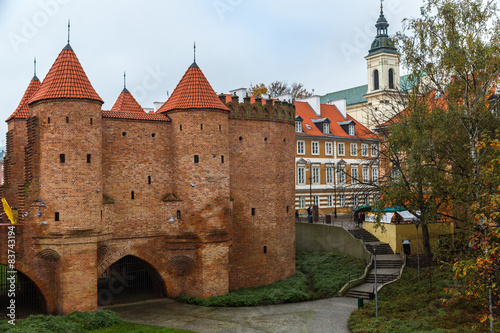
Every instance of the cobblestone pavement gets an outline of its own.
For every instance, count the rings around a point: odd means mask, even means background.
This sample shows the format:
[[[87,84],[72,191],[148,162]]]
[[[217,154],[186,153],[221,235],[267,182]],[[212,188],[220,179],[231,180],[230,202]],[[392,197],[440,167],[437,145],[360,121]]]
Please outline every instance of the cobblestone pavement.
[[[307,302],[242,308],[211,308],[182,304],[170,299],[157,300],[125,305],[107,307],[118,314],[123,320],[135,323],[191,330],[202,333],[224,333],[228,332],[247,333],[274,332],[299,333],[339,333],[348,332],[347,321],[350,315],[357,307],[357,299],[340,297]]]

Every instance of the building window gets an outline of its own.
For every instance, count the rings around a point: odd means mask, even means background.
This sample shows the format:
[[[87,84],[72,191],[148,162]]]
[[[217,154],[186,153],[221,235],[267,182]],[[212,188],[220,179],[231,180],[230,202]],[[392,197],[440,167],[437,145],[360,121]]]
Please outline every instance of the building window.
[[[351,156],[357,156],[358,154],[357,149],[357,145],[356,143],[352,143],[350,144]]]
[[[332,142],[326,142],[325,145],[325,154],[328,155],[333,155],[333,153]]]
[[[361,155],[365,157],[369,156],[368,155],[368,145],[366,144],[362,144],[361,147]]]
[[[66,123],[69,123],[69,117],[66,117]]]
[[[148,176],[148,184],[151,184],[152,183],[152,179],[151,176]]]
[[[134,200],[135,199],[135,195],[134,191],[131,191],[131,200]]]
[[[180,220],[181,218],[181,211],[179,210],[177,210],[177,219]]]
[[[314,205],[319,207],[319,196],[313,196],[313,201]]]
[[[338,174],[339,184],[345,184],[346,180],[345,167],[345,165],[340,165],[338,168]]]
[[[47,118],[47,122],[49,125],[51,120],[50,117]]]
[[[389,89],[394,89],[394,71],[391,67],[391,69],[389,69]]]
[[[302,132],[302,122],[300,121],[296,121],[295,126],[295,132]]]
[[[369,170],[368,166],[363,166],[362,171],[363,182],[366,183],[370,182],[369,181]]]
[[[60,216],[59,212],[55,212],[55,221],[60,221]]]
[[[364,197],[364,204],[367,205],[369,204],[369,194],[365,194]]]
[[[379,74],[378,70],[375,70],[373,73],[374,86],[374,90],[378,90],[379,88]]]
[[[180,125],[179,128],[180,131],[182,131],[182,125]]]
[[[65,154],[60,154],[60,163],[65,163]]]
[[[358,195],[356,194],[355,193],[352,197],[352,202],[353,206],[356,206],[354,207],[358,206]]]
[[[345,207],[345,196],[344,194],[340,194],[339,197],[340,205],[341,207]]]
[[[312,141],[311,143],[312,155],[319,155],[319,142],[315,141]]]
[[[349,135],[351,136],[355,136],[355,126],[353,125],[349,125]]]
[[[221,163],[224,163],[224,155],[221,155]]]
[[[373,201],[375,202],[379,201],[379,195],[380,194],[376,193],[374,194],[373,195]]]
[[[305,209],[305,196],[299,196],[299,208],[301,209]]]
[[[87,163],[90,164],[91,162],[91,154],[87,154]]]
[[[194,155],[194,163],[199,163],[199,155]]]
[[[297,141],[297,154],[300,155],[304,155],[305,153],[305,142],[303,141]]]
[[[124,137],[128,134],[126,132],[122,132],[122,136]]]
[[[306,184],[305,177],[305,167],[298,167],[298,185],[304,185]]]
[[[378,151],[377,146],[376,144],[372,144],[371,147],[371,156],[373,157],[377,157],[378,155]]]
[[[331,195],[329,195],[327,196],[328,202],[328,207],[333,207],[334,205],[333,198],[335,198]]]
[[[94,124],[93,123],[93,118],[90,118],[90,125]]]
[[[330,132],[330,127],[329,123],[324,123],[323,126],[323,133],[325,134],[329,134]]]
[[[338,143],[338,155],[340,156],[344,156],[345,154],[345,144],[343,143]]]
[[[200,130],[203,130],[203,124],[200,124]]]
[[[312,169],[313,173],[312,174],[312,178],[313,184],[320,184],[320,167],[313,167]]]
[[[329,184],[333,184],[333,167],[329,166],[327,166],[326,169],[326,183]]]
[[[219,131],[222,131],[222,125],[219,125]]]
[[[393,166],[392,169],[392,176],[393,180],[397,180],[398,179],[400,175],[399,171],[396,166]]]
[[[257,209],[253,208],[251,210],[251,215],[254,216],[255,216],[256,210]]]
[[[372,167],[372,181],[373,183],[377,183],[379,179],[379,175],[378,168],[376,167]]]
[[[358,165],[352,165],[351,168],[351,180],[353,185],[358,183],[358,178],[359,180],[358,173]]]
[[[267,254],[267,246],[264,246],[263,249],[263,253],[266,254]]]

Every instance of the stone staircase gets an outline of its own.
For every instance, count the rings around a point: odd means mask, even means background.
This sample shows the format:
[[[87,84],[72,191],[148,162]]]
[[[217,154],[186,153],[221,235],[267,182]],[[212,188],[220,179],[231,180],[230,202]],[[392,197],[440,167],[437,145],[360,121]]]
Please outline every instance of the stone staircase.
[[[399,277],[400,272],[403,262],[400,256],[394,254],[389,244],[380,242],[380,240],[366,230],[357,228],[349,231],[353,236],[363,241],[367,250],[373,254],[374,252],[374,245],[377,245],[377,260],[376,264],[377,268],[377,286],[379,287],[384,284],[393,281]],[[367,275],[365,282],[358,286],[352,288],[343,296],[348,297],[357,298],[361,297],[368,300],[372,299],[374,297],[375,285],[375,268],[373,268]]]

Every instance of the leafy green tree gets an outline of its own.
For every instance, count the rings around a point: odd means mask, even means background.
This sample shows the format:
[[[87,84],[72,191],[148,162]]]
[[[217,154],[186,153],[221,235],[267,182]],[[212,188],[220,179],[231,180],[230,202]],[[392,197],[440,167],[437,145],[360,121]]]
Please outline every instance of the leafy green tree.
[[[491,96],[500,76],[500,26],[495,1],[471,0],[425,0],[419,18],[406,20],[404,30],[396,35],[395,40],[398,44],[402,64],[410,73],[409,79],[416,84],[411,91],[401,96],[405,109],[385,125],[385,142],[382,154],[389,171],[381,188],[382,196],[379,206],[402,204],[421,219],[425,254],[431,255],[429,239],[428,223],[447,218],[458,222],[465,227],[472,226],[474,221],[473,209],[481,204],[483,193],[491,193],[496,185],[485,181],[484,173],[488,155],[486,151],[477,149],[483,137],[491,137],[499,126],[499,120],[495,111],[498,107],[498,101]]]

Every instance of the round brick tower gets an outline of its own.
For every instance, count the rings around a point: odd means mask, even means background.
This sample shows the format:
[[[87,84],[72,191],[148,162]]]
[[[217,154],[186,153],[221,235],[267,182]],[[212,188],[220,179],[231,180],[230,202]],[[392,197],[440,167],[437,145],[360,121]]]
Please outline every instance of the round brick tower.
[[[101,227],[102,205],[102,165],[101,161],[102,141],[102,125],[101,106],[103,102],[92,86],[69,43],[61,52],[38,90],[29,102],[30,114],[28,121],[28,143],[26,176],[29,187],[26,206],[31,207],[29,221],[34,228],[40,228],[42,243],[50,244],[61,256],[57,280],[58,313],[93,310],[97,307],[96,282],[96,236]],[[44,207],[32,209],[38,204],[43,201]]]
[[[182,201],[182,209],[177,212],[177,218],[180,222],[183,233],[194,236],[198,243],[197,254],[198,273],[185,283],[192,285],[199,296],[206,297],[226,293],[229,287],[229,269],[228,264],[229,256],[231,211],[230,210],[230,190],[228,124],[229,110],[220,100],[195,61],[188,69],[168,100],[158,111],[169,116],[172,120],[172,142],[175,170],[174,182],[175,196]]]

